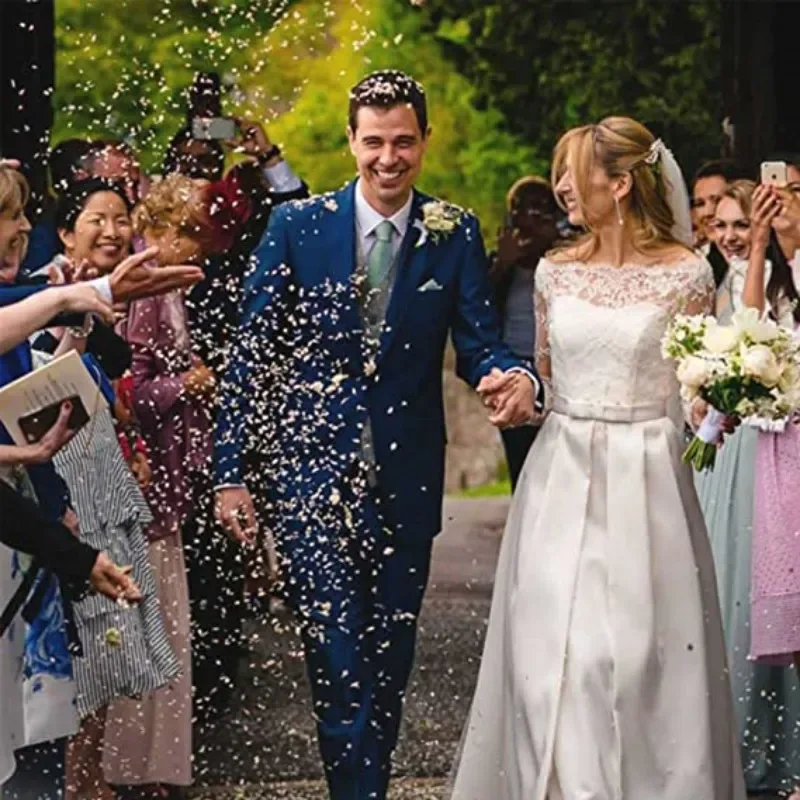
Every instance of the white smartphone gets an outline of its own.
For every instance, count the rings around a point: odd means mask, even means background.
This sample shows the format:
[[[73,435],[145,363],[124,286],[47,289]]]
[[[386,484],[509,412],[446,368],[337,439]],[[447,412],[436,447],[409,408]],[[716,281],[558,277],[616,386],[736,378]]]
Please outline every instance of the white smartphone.
[[[192,119],[192,138],[202,140],[231,140],[235,138],[237,129],[236,122],[232,119],[221,117],[196,117]]]
[[[770,185],[782,187],[786,186],[788,182],[788,178],[787,163],[780,161],[775,162],[763,162],[761,165],[761,183],[765,185]]]

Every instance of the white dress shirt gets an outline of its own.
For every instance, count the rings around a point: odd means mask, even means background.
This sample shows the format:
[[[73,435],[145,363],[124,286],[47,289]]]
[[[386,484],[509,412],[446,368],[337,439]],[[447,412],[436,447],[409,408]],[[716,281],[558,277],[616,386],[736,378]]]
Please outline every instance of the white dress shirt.
[[[413,193],[409,193],[409,197],[403,207],[389,217],[385,217],[368,203],[362,191],[361,180],[356,184],[355,197],[356,232],[358,239],[359,251],[366,262],[376,242],[375,230],[380,223],[387,220],[393,224],[392,245],[392,254],[395,258],[399,251],[408,228],[413,198]]]
[[[263,167],[262,171],[265,178],[274,192],[283,193],[297,191],[302,188],[302,182],[294,173],[286,160],[281,160],[271,167]]]

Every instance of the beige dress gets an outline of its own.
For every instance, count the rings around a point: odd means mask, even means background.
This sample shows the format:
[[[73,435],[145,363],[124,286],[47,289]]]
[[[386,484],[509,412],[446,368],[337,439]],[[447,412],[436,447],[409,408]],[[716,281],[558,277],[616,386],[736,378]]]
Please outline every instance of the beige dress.
[[[673,365],[661,358],[660,341],[669,320],[676,312],[711,313],[714,293],[711,270],[706,261],[693,256],[676,265],[611,267],[542,261],[536,275],[537,359],[542,377],[549,382],[551,410],[523,468],[504,534],[480,675],[454,778],[453,798],[463,800],[744,800],[712,557],[690,470],[681,463],[683,422]]]
[[[159,599],[170,644],[181,666],[181,674],[166,686],[144,696],[141,700],[119,699],[109,704],[104,739],[103,770],[106,781],[111,784],[132,785],[159,783],[186,786],[192,783],[191,755],[192,751],[191,727],[192,709],[192,695],[189,602],[182,543],[178,534],[150,543],[149,552]]]

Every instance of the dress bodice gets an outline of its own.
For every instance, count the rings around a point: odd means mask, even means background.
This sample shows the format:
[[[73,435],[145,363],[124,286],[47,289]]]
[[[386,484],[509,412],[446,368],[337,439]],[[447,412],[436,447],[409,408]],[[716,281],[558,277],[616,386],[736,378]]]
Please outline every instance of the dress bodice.
[[[626,409],[665,409],[660,415],[673,416],[680,411],[674,365],[661,355],[661,341],[669,320],[677,313],[712,313],[715,288],[712,271],[706,260],[693,255],[675,264],[620,267],[542,260],[536,274],[537,364],[543,377],[549,384],[551,398],[556,405],[560,402]]]

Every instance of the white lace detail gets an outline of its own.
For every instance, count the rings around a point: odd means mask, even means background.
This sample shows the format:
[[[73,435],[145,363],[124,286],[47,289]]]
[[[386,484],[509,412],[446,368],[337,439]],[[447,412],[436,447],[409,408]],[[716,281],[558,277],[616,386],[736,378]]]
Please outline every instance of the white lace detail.
[[[664,402],[675,420],[683,416],[678,398],[674,365],[661,358],[660,343],[667,323],[677,313],[713,313],[715,289],[712,271],[705,258],[693,255],[675,264],[614,267],[573,262],[557,263],[542,259],[537,270],[535,285],[536,331],[536,362],[550,401],[556,396],[576,402],[621,406],[643,406]]]

